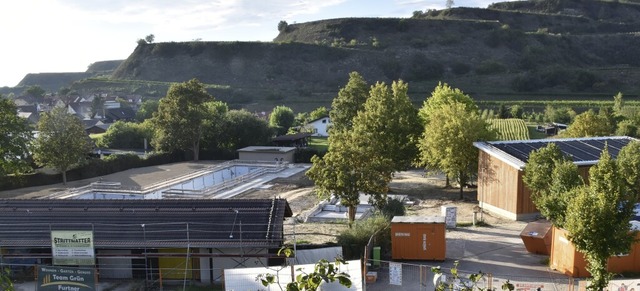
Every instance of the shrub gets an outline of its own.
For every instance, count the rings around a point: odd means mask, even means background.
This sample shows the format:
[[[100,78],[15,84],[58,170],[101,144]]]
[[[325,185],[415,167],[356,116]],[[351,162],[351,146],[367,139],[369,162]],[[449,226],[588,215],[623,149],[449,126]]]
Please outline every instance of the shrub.
[[[294,154],[294,159],[295,163],[311,163],[311,158],[316,155],[322,158],[326,153],[327,152],[321,152],[315,149],[311,148],[297,148]]]
[[[480,63],[477,68],[476,66],[475,72],[480,75],[485,75],[502,73],[506,71],[506,67],[501,63],[497,61],[493,60],[487,60]]]
[[[383,252],[388,251],[390,244],[390,222],[385,216],[375,215],[366,219],[355,221],[352,227],[343,231],[343,232],[338,235],[337,241],[343,248],[344,259],[358,259],[364,254],[362,253],[370,238],[375,234],[375,239],[376,245],[380,245]]]
[[[387,198],[387,199],[386,203],[379,208],[379,210],[382,214],[384,216],[388,219],[390,220],[395,216],[403,216],[406,212],[406,210],[403,202],[397,199]]]

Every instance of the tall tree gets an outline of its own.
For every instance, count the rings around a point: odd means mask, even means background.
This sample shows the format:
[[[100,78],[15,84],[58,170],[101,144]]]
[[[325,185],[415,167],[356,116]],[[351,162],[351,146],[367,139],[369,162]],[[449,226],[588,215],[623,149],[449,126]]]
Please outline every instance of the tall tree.
[[[571,190],[583,184],[576,165],[568,158],[562,155],[560,148],[554,143],[550,143],[545,147],[541,148],[531,153],[524,170],[523,181],[531,192],[531,198],[534,203],[543,216],[552,221],[555,226],[560,227],[564,227],[567,207],[572,197],[568,196]],[[551,173],[551,180],[549,173]]]
[[[418,114],[424,126],[429,127],[430,125],[431,115],[436,114],[444,107],[454,103],[463,103],[467,112],[476,112],[480,109],[471,98],[459,89],[450,87],[447,83],[439,83],[429,97],[424,101],[423,105]],[[445,172],[443,168],[437,163],[441,160],[437,157],[428,157],[424,151],[422,151],[418,164],[429,171],[439,170]],[[449,176],[446,174],[446,187],[449,187]]]
[[[34,98],[39,102],[42,102],[44,98],[46,91],[39,86],[40,85],[35,85],[28,87],[23,93]]]
[[[629,222],[632,218],[634,213],[634,206],[637,198],[625,182],[624,176],[620,174],[618,165],[610,156],[607,150],[603,150],[599,162],[589,170],[589,184],[578,187],[572,192],[574,198],[568,206],[565,227],[569,233],[568,237],[578,251],[584,254],[587,261],[587,269],[593,277],[588,288],[594,290],[603,290],[607,286],[612,274],[608,272],[607,262],[610,257],[622,253],[628,253],[635,237],[635,233],[631,231]]]
[[[359,203],[359,196],[361,192],[371,195],[374,201],[382,201],[385,194],[388,190],[388,184],[391,179],[390,157],[374,157],[372,149],[351,131],[341,130],[343,131],[333,131],[329,138],[329,152],[322,158],[315,156],[311,159],[313,164],[306,174],[315,184],[319,196],[325,196],[334,195],[340,199],[342,205],[348,207],[349,224],[351,225],[355,219],[356,210]]]
[[[349,74],[349,80],[345,87],[340,89],[337,97],[333,99],[330,113],[331,126],[331,130],[339,131],[352,128],[353,120],[356,115],[363,107],[369,95],[369,86],[361,75],[357,72],[353,72]]]
[[[154,116],[154,120],[156,131],[154,142],[155,148],[163,151],[186,150],[192,150],[194,161],[198,161],[199,157],[200,144],[205,122],[204,118],[206,111],[203,104],[208,101],[213,101],[213,97],[206,92],[203,84],[196,79],[185,82],[174,84],[168,89],[167,96],[161,99],[159,105],[157,114]]]
[[[287,133],[289,129],[293,124],[295,120],[295,115],[292,109],[286,106],[276,106],[271,113],[269,117],[269,124],[271,127],[276,129],[278,135],[282,135]]]
[[[245,110],[229,110],[224,116],[222,131],[219,144],[221,148],[230,151],[235,151],[237,149],[252,145],[267,145],[273,133],[266,121],[257,117],[251,113]]]
[[[460,199],[463,199],[463,188],[472,176],[477,173],[478,157],[478,150],[473,146],[473,142],[484,140],[491,140],[495,138],[495,133],[490,130],[487,122],[481,118],[476,110],[469,112],[467,104],[459,102],[452,102],[429,114],[429,121],[425,128],[418,145],[420,150],[419,161],[420,165],[434,166],[441,170],[449,177],[458,178]]]
[[[591,109],[576,116],[572,124],[562,134],[562,136],[571,137],[584,137],[605,136],[610,136],[613,132],[613,126],[610,120],[606,114],[597,114]]]
[[[329,116],[329,111],[326,107],[322,106],[315,109],[309,113],[309,119],[311,120],[315,120],[324,117]]]
[[[11,100],[3,98],[0,94],[0,177],[10,174],[19,174],[27,172],[31,170],[30,166],[26,159],[29,155],[28,146],[32,138],[31,130],[26,119],[22,118],[17,115],[17,108]]]
[[[77,118],[67,113],[65,108],[57,107],[50,112],[44,114],[38,123],[39,137],[34,141],[33,151],[35,160],[37,164],[54,168],[62,173],[63,182],[66,185],[67,180],[65,173],[75,165],[82,163],[91,149],[90,140],[84,130],[82,122]]]
[[[136,113],[136,120],[139,122],[143,122],[144,120],[152,118],[154,113],[158,111],[159,104],[158,100],[151,99],[147,99],[142,102],[137,112]]]
[[[370,158],[375,159],[388,158],[391,162],[390,168],[394,171],[406,170],[415,159],[418,152],[416,143],[421,133],[421,126],[416,110],[407,94],[408,84],[401,81],[394,81],[390,89],[385,83],[378,83],[371,87],[370,94],[362,109],[353,120],[353,129],[354,133],[362,143],[367,144],[372,152]]]
[[[206,110],[205,115],[205,128],[203,136],[202,145],[204,149],[211,151],[220,149],[223,131],[225,123],[225,116],[229,110],[227,104],[221,101],[210,101],[203,104]]]

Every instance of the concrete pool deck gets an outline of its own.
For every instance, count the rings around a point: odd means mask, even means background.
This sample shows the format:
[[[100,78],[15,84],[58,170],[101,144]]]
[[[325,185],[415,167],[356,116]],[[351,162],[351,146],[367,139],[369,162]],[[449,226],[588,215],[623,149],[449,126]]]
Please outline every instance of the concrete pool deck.
[[[0,198],[9,198],[36,199],[48,196],[54,193],[73,188],[82,187],[94,182],[120,182],[123,188],[146,188],[153,185],[201,170],[227,162],[228,161],[208,161],[188,162],[182,162],[162,165],[131,169],[99,177],[68,182],[66,186],[61,183],[3,191],[0,191]],[[264,175],[248,182],[244,187],[246,191],[252,187],[258,187],[274,178],[284,175],[292,175],[306,168],[296,168],[292,169],[286,169],[280,173]],[[227,198],[239,193],[240,189],[234,189],[236,188],[220,193],[225,195],[215,198]]]

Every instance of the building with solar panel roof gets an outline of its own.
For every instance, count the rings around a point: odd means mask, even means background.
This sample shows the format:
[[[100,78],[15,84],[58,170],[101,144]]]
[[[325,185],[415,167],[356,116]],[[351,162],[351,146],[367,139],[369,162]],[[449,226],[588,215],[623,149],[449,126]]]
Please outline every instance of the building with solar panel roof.
[[[624,136],[550,139],[504,141],[486,142],[475,142],[474,146],[479,149],[478,180],[478,200],[482,209],[512,220],[531,220],[540,214],[530,198],[531,193],[522,180],[525,165],[531,153],[536,150],[546,146],[550,143],[555,143],[561,150],[564,155],[570,157],[578,167],[582,176],[587,177],[589,168],[598,162],[602,152],[606,147],[610,155],[615,159],[622,148],[636,139]]]

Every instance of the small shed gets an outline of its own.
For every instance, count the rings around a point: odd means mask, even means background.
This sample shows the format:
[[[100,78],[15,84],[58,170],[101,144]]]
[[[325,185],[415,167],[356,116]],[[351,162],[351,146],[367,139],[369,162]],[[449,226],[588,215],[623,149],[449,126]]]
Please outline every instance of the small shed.
[[[397,260],[436,260],[441,261],[445,260],[446,253],[445,222],[445,217],[439,216],[395,216],[391,222],[392,259]]]
[[[285,162],[294,163],[294,155],[296,148],[294,147],[261,146],[250,146],[237,150],[239,155],[239,160],[248,161],[260,161],[281,162]]]
[[[551,250],[551,246],[552,230],[551,232],[552,224],[548,220],[542,219],[528,223],[522,231],[520,236],[528,252],[533,253],[546,255],[550,255]]]

